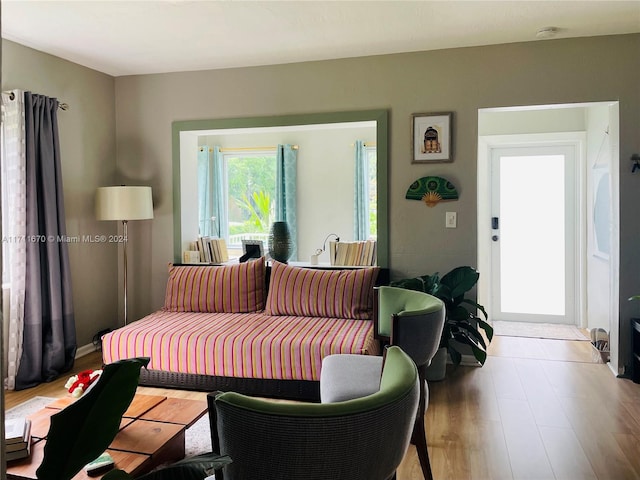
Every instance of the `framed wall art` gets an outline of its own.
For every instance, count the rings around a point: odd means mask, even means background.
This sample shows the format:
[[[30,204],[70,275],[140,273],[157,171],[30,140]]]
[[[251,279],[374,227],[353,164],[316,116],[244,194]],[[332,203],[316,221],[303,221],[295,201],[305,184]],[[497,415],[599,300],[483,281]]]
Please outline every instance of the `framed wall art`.
[[[452,112],[445,112],[441,113],[420,113],[412,115],[412,163],[449,162],[453,161],[452,146]]]

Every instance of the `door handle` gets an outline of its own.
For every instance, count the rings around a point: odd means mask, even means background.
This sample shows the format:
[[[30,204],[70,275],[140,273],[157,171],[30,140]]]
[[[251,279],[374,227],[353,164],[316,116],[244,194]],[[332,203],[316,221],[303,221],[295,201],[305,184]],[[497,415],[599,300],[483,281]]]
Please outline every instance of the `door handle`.
[[[491,222],[491,228],[495,230],[498,230],[499,228],[499,217],[492,217]]]

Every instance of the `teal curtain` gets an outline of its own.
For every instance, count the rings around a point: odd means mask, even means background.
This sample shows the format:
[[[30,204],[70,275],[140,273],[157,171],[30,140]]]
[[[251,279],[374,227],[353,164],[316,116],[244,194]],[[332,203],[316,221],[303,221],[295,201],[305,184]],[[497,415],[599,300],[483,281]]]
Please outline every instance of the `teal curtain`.
[[[355,142],[355,164],[354,187],[354,241],[367,240],[369,237],[369,223],[368,194],[369,190],[368,185],[368,179],[367,156],[365,150],[364,142],[360,140]]]
[[[296,203],[297,163],[297,150],[291,145],[278,145],[276,158],[277,164],[276,191],[276,204],[275,221],[286,221],[288,225],[292,242],[292,253],[290,260],[296,261],[297,257],[297,222]]]
[[[226,238],[228,234],[227,221],[227,210],[224,199],[224,172],[222,156],[219,146],[212,147],[200,147],[198,154],[198,198],[199,220],[199,235]]]
[[[214,146],[212,154],[213,174],[213,218],[212,223],[214,227],[213,235],[222,238],[228,239],[229,235],[228,224],[228,209],[225,183],[226,185],[225,171],[223,157],[219,146]]]
[[[198,184],[199,234],[202,236],[213,236],[213,223],[210,218],[214,216],[213,209],[213,169],[212,160],[209,151],[209,147],[204,146],[199,148],[198,155],[198,170],[197,174]]]

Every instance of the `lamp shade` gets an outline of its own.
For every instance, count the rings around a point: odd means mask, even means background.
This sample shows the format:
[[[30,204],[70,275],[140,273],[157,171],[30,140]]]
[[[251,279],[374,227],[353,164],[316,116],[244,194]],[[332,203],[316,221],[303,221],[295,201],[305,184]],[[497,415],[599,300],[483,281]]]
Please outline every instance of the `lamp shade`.
[[[152,191],[151,187],[145,186],[110,186],[98,188],[96,192],[95,205],[96,218],[99,220],[140,220],[153,218],[153,210]]]

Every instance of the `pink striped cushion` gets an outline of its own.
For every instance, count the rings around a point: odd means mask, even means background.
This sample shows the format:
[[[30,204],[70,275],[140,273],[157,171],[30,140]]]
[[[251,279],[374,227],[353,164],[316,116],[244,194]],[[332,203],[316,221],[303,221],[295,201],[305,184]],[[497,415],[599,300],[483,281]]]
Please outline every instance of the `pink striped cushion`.
[[[118,329],[102,337],[103,362],[107,364],[125,358],[150,357],[149,369],[184,373],[251,378],[310,380],[319,380],[322,360],[326,356],[339,353],[379,355],[379,343],[373,338],[373,323],[368,321],[316,317],[312,318],[292,316],[268,316],[263,313],[234,314],[230,313],[202,313],[158,311],[125,327]]]
[[[260,259],[240,264],[224,266],[170,266],[165,296],[164,310],[172,312],[194,312],[239,313],[256,312],[264,309],[265,295],[265,268],[264,257]]]
[[[371,319],[373,314],[373,290],[378,273],[378,267],[342,270],[323,270],[294,267],[277,262],[273,262],[265,311],[269,315],[289,315],[315,317],[355,319]]]

